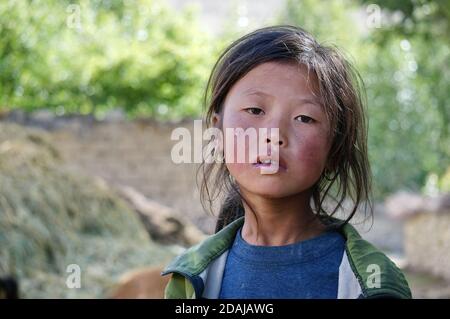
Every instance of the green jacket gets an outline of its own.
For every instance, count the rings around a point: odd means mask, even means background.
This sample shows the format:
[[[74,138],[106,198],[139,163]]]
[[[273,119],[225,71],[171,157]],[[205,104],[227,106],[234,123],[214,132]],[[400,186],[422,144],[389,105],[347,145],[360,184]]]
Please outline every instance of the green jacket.
[[[345,252],[339,268],[338,293],[338,298],[350,299],[355,298],[411,298],[411,293],[404,275],[388,257],[362,238],[351,224],[347,224],[340,230],[346,241]],[[190,248],[171,262],[162,273],[162,275],[173,274],[165,290],[165,299],[189,299],[200,298],[217,299],[220,291],[223,273],[229,249],[233,243],[237,230],[244,224],[244,216],[228,225],[217,233],[209,237],[202,242]]]

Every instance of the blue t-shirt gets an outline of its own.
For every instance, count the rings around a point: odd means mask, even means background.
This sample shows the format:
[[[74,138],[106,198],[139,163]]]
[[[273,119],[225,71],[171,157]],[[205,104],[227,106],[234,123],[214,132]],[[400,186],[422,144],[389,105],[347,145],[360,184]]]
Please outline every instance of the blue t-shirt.
[[[314,238],[283,246],[257,246],[248,244],[241,236],[242,226],[238,231],[227,258],[219,298],[224,299],[230,298],[241,299],[259,298],[263,299],[280,298],[337,298],[338,279],[339,267],[342,260],[345,247],[345,241],[341,234],[335,231],[326,232]]]

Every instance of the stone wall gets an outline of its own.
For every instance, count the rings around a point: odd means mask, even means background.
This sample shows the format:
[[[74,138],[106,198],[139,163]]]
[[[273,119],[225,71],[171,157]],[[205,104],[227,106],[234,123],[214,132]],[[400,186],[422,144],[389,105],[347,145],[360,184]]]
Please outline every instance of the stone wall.
[[[433,274],[446,279],[450,282],[450,193],[444,193],[434,196],[424,196],[419,194],[400,192],[389,197],[386,201],[387,213],[394,218],[404,220],[404,248],[408,267],[414,270]]]
[[[410,217],[405,224],[405,236],[404,245],[408,266],[415,270],[427,272],[444,278],[450,281],[450,212],[446,213],[420,213]]]

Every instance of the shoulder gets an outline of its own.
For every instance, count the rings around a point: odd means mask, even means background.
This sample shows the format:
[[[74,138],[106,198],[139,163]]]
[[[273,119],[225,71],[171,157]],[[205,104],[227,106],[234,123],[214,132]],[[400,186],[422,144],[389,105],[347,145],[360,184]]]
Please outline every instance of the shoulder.
[[[208,237],[198,244],[191,247],[171,261],[164,271],[163,274],[174,272],[185,273],[192,275],[196,275],[200,273],[215,259],[227,250],[232,244],[235,238],[237,230],[243,225],[243,219],[242,217],[228,225],[219,232]]]
[[[342,227],[341,232],[346,241],[345,249],[349,264],[358,281],[361,288],[363,298],[411,298],[411,292],[404,275],[391,259],[373,245],[362,238],[353,226],[348,224]]]
[[[198,244],[190,248],[170,262],[161,274],[162,276],[171,274],[171,278],[165,290],[165,298],[193,298],[196,296],[201,296],[204,288],[204,279],[202,275],[208,268],[216,260],[228,250],[234,240],[237,231],[243,223],[243,217],[228,225],[216,234],[210,236]]]

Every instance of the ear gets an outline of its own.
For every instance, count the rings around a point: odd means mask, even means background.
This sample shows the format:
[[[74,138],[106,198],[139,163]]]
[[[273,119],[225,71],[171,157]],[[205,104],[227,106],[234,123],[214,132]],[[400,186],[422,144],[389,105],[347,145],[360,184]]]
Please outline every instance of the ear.
[[[219,128],[219,127],[221,123],[221,115],[218,113],[214,112],[212,119],[212,125],[215,127]]]

